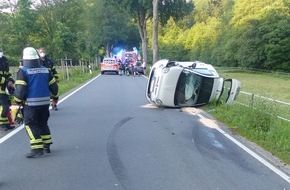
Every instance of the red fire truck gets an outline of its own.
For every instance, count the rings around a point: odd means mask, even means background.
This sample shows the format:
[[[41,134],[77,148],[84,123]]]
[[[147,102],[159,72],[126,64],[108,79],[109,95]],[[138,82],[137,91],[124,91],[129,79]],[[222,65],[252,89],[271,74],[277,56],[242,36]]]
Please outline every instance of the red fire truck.
[[[123,51],[122,60],[125,61],[127,59],[129,59],[130,63],[130,65],[135,66],[137,61],[138,57],[137,53],[134,51],[125,51],[124,53]]]

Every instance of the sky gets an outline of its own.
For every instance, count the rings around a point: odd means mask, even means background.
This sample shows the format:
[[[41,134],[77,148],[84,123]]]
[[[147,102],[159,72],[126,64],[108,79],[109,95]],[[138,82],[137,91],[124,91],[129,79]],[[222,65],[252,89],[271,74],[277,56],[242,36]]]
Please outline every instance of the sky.
[[[14,8],[12,7],[15,7],[17,4],[18,0],[0,0],[0,12],[12,12]],[[39,5],[40,1],[40,0],[31,0],[32,4],[36,4],[38,3]],[[9,7],[4,9],[1,7],[3,6],[6,5]]]

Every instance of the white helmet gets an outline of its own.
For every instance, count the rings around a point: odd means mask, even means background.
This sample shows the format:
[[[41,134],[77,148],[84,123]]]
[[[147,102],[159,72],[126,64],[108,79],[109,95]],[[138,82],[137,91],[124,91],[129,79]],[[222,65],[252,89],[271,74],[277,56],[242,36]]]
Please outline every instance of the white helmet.
[[[37,52],[35,48],[31,47],[26,47],[23,51],[23,60],[32,60],[39,59],[38,53]]]

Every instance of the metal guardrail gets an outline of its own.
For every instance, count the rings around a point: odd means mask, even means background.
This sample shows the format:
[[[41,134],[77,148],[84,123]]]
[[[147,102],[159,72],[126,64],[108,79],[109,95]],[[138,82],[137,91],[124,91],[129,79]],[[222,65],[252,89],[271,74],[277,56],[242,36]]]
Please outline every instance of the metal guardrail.
[[[269,101],[273,103],[276,103],[281,104],[285,106],[290,106],[290,103],[278,100],[277,100],[263,96],[257,95],[255,94],[242,91],[240,91],[240,93],[250,96],[251,96],[250,105],[248,105],[244,103],[238,101],[239,104],[243,104],[241,105],[252,107],[250,108],[254,109],[254,106],[255,98],[259,98],[264,100]],[[290,122],[290,118],[285,118],[283,115],[283,117],[278,115],[277,117],[280,119],[284,120],[285,121]]]

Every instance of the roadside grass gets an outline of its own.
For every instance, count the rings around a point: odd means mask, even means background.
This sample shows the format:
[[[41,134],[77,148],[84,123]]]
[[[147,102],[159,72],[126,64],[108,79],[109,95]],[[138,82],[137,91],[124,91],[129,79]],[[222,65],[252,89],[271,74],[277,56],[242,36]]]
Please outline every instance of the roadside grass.
[[[241,82],[242,86],[241,90],[246,92],[253,93],[257,95],[263,96],[274,99],[290,103],[290,74],[288,75],[284,75],[276,73],[266,73],[241,70],[227,69],[217,68],[217,70],[221,77],[228,78],[233,78],[237,79]]]
[[[282,106],[279,104],[263,99],[256,98],[253,102],[250,97],[240,94],[237,103],[230,105],[211,103],[202,108],[207,111],[219,121],[225,123],[231,130],[253,142],[259,145],[288,164],[290,164],[290,122],[279,119],[278,116],[290,117],[289,111],[290,106]],[[225,78],[234,78],[240,80],[242,84],[242,91],[244,91],[287,102],[290,102],[290,76],[285,76],[261,73],[256,73],[247,72],[218,70],[220,75]]]
[[[211,110],[210,114],[215,117],[219,121],[225,123],[229,129],[238,134],[259,145],[288,164],[290,164],[290,124],[287,122],[277,118],[275,114],[268,114],[264,113],[265,109],[270,112],[270,108],[266,105],[261,104],[259,108],[255,109],[251,109],[242,105],[238,104],[230,105],[214,105],[210,104],[204,109]]]
[[[80,70],[79,69],[75,69],[70,71],[69,72],[69,77],[68,79],[64,79],[63,73],[59,72],[58,71],[60,80],[59,87],[59,95],[62,95],[66,93],[72,89],[76,87],[94,77],[100,73],[100,71],[98,70],[93,70],[91,75],[88,72],[84,73]]]

